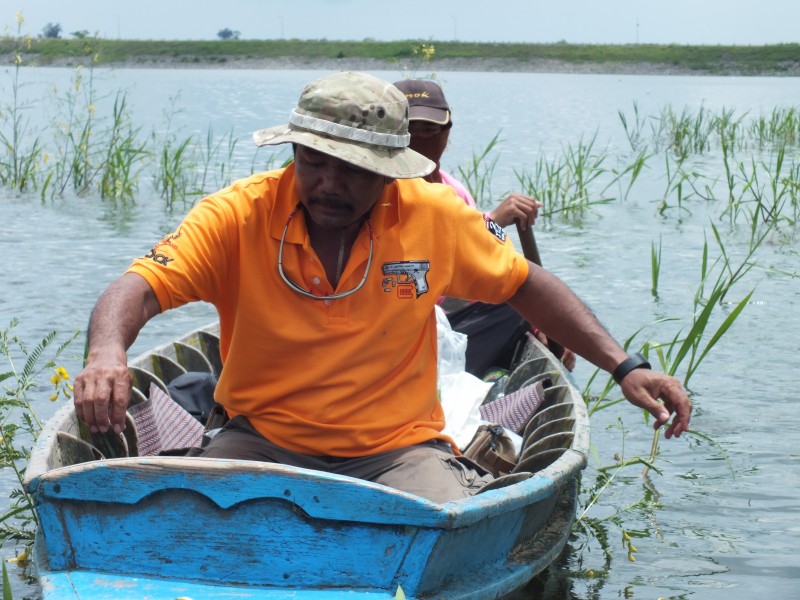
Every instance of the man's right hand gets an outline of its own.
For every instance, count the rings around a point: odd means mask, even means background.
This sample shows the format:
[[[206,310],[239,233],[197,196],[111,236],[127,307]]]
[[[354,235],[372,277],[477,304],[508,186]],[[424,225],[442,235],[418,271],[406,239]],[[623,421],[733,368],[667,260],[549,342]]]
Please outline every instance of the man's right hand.
[[[125,428],[125,415],[131,392],[131,377],[126,363],[124,349],[121,361],[117,353],[110,352],[94,360],[90,359],[83,371],[77,376],[74,385],[74,402],[77,416],[87,424],[92,432],[105,432],[111,429],[117,434]],[[116,353],[116,358],[105,358]]]
[[[160,306],[153,290],[144,278],[134,273],[126,273],[111,283],[101,296],[92,312],[88,333],[89,349],[85,368],[76,378],[74,386],[74,402],[77,416],[89,426],[91,430],[105,432],[112,428],[117,434],[125,428],[125,415],[131,392],[131,377],[128,370],[126,352],[146,322],[160,312]]]

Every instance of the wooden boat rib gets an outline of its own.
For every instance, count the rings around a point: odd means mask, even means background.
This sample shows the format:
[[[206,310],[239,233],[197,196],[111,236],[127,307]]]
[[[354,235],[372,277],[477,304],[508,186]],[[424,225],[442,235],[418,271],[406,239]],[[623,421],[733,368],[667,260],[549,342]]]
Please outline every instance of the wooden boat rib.
[[[515,472],[471,498],[438,504],[417,496],[359,479],[277,464],[203,458],[135,456],[138,441],[132,422],[123,436],[82,433],[71,406],[65,406],[48,422],[35,447],[26,473],[26,488],[34,497],[40,521],[36,544],[37,568],[44,598],[118,599],[285,598],[394,598],[399,585],[407,598],[495,599],[524,585],[556,558],[565,545],[575,514],[579,475],[586,463],[589,445],[588,418],[583,400],[559,362],[537,342],[531,340],[513,379],[518,388],[546,373],[553,383],[541,408],[525,429],[522,458]],[[217,328],[212,324],[130,361],[135,390],[132,402],[143,401],[152,382],[166,390],[172,378],[185,371],[217,372],[221,368]]]

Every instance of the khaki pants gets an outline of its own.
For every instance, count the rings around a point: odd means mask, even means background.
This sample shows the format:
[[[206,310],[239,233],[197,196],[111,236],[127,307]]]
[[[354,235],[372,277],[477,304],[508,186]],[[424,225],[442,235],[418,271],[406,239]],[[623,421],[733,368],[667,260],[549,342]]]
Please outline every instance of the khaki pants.
[[[474,462],[462,456],[455,456],[449,444],[438,440],[434,440],[409,447],[357,458],[348,458],[306,455],[290,451],[273,443],[259,434],[244,417],[240,416],[229,421],[198,455],[205,457],[249,460],[272,462],[344,475],[374,482],[420,496],[439,503],[469,497],[493,479],[492,475]]]

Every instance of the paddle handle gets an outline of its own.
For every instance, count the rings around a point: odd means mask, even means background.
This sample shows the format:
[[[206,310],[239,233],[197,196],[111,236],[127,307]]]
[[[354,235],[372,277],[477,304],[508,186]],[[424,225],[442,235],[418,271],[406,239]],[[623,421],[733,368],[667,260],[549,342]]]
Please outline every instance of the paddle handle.
[[[529,227],[523,230],[519,221],[515,222],[522,250],[525,258],[541,267],[542,263],[535,238],[533,232],[533,228]],[[564,348],[556,341],[548,337],[548,349],[560,360],[564,353]]]

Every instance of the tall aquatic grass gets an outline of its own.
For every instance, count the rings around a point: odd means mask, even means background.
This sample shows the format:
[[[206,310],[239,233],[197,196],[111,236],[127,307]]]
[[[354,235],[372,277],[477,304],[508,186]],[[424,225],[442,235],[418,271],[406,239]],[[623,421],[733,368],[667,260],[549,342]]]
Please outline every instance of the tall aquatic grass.
[[[78,67],[67,90],[54,90],[48,104],[58,110],[45,128],[35,131],[30,126],[29,113],[41,106],[24,100],[24,71],[17,65],[11,81],[12,94],[8,105],[0,108],[0,185],[22,191],[38,190],[43,201],[71,194],[82,196],[94,195],[115,205],[131,204],[140,194],[143,182],[150,181],[164,201],[165,208],[170,211],[178,204],[190,204],[203,195],[230,184],[237,171],[247,174],[235,165],[234,156],[237,140],[232,130],[222,136],[215,136],[211,126],[205,139],[198,143],[193,137],[180,138],[169,130],[171,115],[167,115],[167,134],[158,135],[134,124],[132,111],[125,91],[118,91],[107,114],[99,114],[93,63],[90,59],[87,67]],[[274,154],[267,158],[265,168],[272,168],[278,157]],[[256,152],[250,173],[256,169]],[[41,143],[45,139],[50,141],[50,148]],[[87,52],[95,47],[87,45]]]
[[[189,137],[181,142],[173,144],[169,142],[165,143],[161,149],[160,158],[156,180],[156,187],[166,202],[167,208],[171,209],[177,200],[185,198],[189,195],[190,177],[189,172],[191,165],[186,158],[187,150],[193,139]]]
[[[97,122],[95,89],[94,84],[95,68],[98,58],[95,46],[97,39],[85,39],[83,48],[85,56],[89,58],[87,67],[78,66],[74,72],[71,84],[60,96],[55,89],[50,103],[59,108],[59,114],[54,117],[52,138],[55,145],[52,160],[48,155],[47,162],[52,161],[52,166],[47,172],[41,193],[43,198],[63,195],[68,188],[80,194],[90,189],[93,184],[95,147],[102,141],[97,135],[95,128]]]
[[[133,200],[138,187],[139,160],[149,156],[144,143],[140,139],[141,128],[132,126],[126,104],[126,95],[118,94],[114,102],[112,123],[106,134],[107,143],[104,155],[97,169],[99,176],[99,190],[102,198],[113,200],[115,204],[125,203]]]
[[[605,166],[608,156],[605,152],[595,151],[596,134],[587,141],[581,137],[576,146],[567,143],[560,155],[553,157],[540,156],[531,170],[515,170],[515,175],[522,192],[535,197],[543,204],[543,214],[548,216],[558,213],[581,213],[592,205],[609,201],[604,195],[609,185],[605,185],[595,194],[591,188],[610,173]]]
[[[201,194],[206,194],[220,188],[227,187],[232,182],[232,171],[231,167],[236,146],[237,140],[232,129],[218,140],[214,135],[213,127],[209,125],[204,145],[199,148],[200,162],[202,169],[199,181],[198,189]]]
[[[770,114],[761,114],[749,125],[748,134],[755,142],[760,149],[774,145],[800,145],[800,109],[794,107],[784,108],[775,108]]]
[[[31,132],[29,113],[33,107],[32,101],[26,101],[21,94],[23,86],[21,76],[24,51],[31,46],[31,37],[22,35],[22,26],[24,22],[22,15],[16,12],[17,34],[13,39],[15,60],[12,72],[11,99],[7,107],[0,112],[4,125],[0,132],[0,143],[3,153],[0,157],[0,183],[16,190],[24,191],[37,188],[37,171],[43,151],[39,136]]]
[[[470,162],[464,167],[459,166],[458,171],[461,178],[475,200],[478,207],[484,210],[490,209],[494,200],[491,189],[491,181],[500,156],[494,152],[500,142],[501,132],[498,132],[479,153],[473,152]]]

